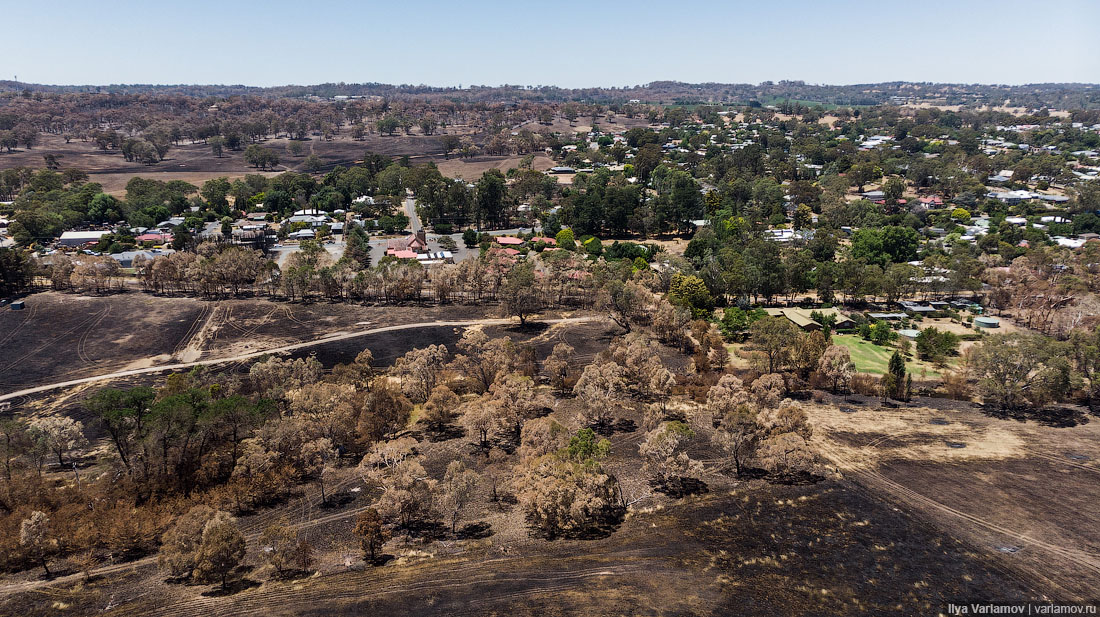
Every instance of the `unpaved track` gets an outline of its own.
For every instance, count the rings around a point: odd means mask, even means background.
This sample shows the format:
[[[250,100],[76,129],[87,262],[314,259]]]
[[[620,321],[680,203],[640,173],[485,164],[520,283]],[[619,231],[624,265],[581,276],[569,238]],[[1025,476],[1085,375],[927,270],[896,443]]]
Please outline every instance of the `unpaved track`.
[[[464,321],[438,321],[396,325],[354,332],[347,332],[309,341],[223,358],[129,370],[41,386],[10,393],[0,396],[0,401],[54,389],[142,374],[181,369],[200,365],[209,365],[240,362],[266,354],[286,352],[321,344],[385,332],[428,327],[463,327],[477,325],[505,325],[516,323],[510,319],[481,319]],[[69,583],[84,575],[78,573],[45,580],[22,581],[0,586],[0,596]],[[156,555],[132,561],[104,566],[92,570],[92,574],[101,576],[149,566],[156,563]],[[363,506],[289,525],[294,528],[305,528],[352,517],[371,506]],[[601,319],[595,316],[540,320],[544,323],[558,324],[567,323],[581,323]],[[246,537],[251,540],[259,536],[260,530],[254,525],[246,525]]]
[[[105,381],[139,375],[186,369],[201,365],[208,366],[244,361],[270,354],[284,353],[323,344],[387,332],[430,327],[464,327],[476,325],[508,325],[516,322],[508,318],[459,321],[435,321],[396,325],[357,331],[337,333],[316,339],[277,347],[254,351],[229,357],[215,358],[126,370],[89,377],[53,383],[19,390],[0,395],[0,401],[8,400],[61,388],[101,381]],[[601,319],[593,316],[540,320],[544,323],[580,323]],[[90,319],[79,325],[86,325]]]
[[[870,469],[847,459],[842,453],[820,441],[817,445],[820,452],[840,468],[845,474],[866,488],[894,497],[891,501],[897,505],[907,503],[926,516],[935,512],[965,529],[980,529],[1009,538],[1023,546],[1042,552],[1072,565],[1073,577],[1083,576],[1094,577],[1100,575],[1100,555],[1077,546],[1066,546],[1044,541],[1029,534],[998,524],[993,521],[947,505],[888,478],[876,469]],[[1074,595],[1061,579],[1066,574],[1055,571],[1040,573],[1029,569],[1032,575],[1048,583],[1050,587]],[[868,446],[890,440],[890,435],[873,440]],[[1097,470],[1087,467],[1083,467],[1091,472]]]

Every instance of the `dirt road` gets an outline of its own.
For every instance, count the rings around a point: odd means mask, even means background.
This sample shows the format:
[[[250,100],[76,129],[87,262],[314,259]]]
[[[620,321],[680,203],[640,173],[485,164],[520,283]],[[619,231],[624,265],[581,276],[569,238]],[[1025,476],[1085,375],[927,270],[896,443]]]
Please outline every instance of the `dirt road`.
[[[350,332],[339,332],[313,340],[260,350],[228,357],[214,358],[134,369],[120,371],[33,387],[7,393],[0,395],[0,402],[47,391],[89,383],[139,375],[186,369],[200,365],[214,365],[244,361],[270,354],[285,353],[317,345],[366,336],[386,332],[429,327],[464,327],[478,325],[506,325],[514,322],[511,318],[458,321],[442,321],[422,322],[390,326]],[[547,319],[542,323],[580,323],[597,319],[599,317],[588,316],[582,317]]]

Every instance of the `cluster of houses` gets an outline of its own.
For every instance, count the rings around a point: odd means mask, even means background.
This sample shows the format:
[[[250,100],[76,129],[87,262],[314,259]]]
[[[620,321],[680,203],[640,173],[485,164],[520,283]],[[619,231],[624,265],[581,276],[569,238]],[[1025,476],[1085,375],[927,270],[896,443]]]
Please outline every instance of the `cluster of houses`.
[[[1000,328],[1000,321],[996,318],[982,315],[982,306],[969,299],[958,298],[951,300],[927,301],[903,300],[896,303],[900,310],[893,312],[868,312],[866,318],[876,321],[898,322],[918,316],[925,317],[933,317],[938,316],[949,310],[967,310],[976,314],[972,322],[976,328]],[[835,330],[843,330],[855,327],[855,321],[833,307],[814,309],[788,307],[764,308],[771,317],[783,317],[804,331],[820,331],[826,327],[825,321],[831,321],[830,326]],[[920,329],[903,329],[898,331],[900,335],[912,339],[919,335]]]
[[[540,243],[545,246],[544,250],[557,250],[556,241],[554,238],[546,237],[533,237],[529,242],[517,237],[511,236],[496,236],[493,240],[495,245],[506,254],[513,257],[519,256],[522,252],[520,249],[528,245],[533,246]]]

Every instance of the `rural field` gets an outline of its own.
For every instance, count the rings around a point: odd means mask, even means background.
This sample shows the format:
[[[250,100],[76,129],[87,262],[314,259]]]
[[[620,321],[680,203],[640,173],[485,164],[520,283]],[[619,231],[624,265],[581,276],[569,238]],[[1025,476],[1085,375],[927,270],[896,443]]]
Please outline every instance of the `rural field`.
[[[118,150],[101,151],[92,141],[67,140],[60,135],[44,134],[33,148],[0,154],[0,168],[27,167],[36,168],[43,165],[43,156],[54,155],[63,167],[80,169],[87,173],[90,181],[100,183],[104,192],[122,198],[125,194],[126,185],[134,176],[166,182],[177,180],[200,186],[209,179],[225,177],[232,181],[250,174],[258,174],[271,178],[288,171],[303,172],[306,156],[315,155],[321,160],[321,169],[327,171],[338,165],[348,167],[362,160],[365,152],[395,157],[408,157],[413,164],[435,163],[444,176],[474,181],[490,168],[505,171],[519,166],[523,156],[478,154],[464,158],[455,153],[445,157],[440,141],[441,134],[425,135],[421,133],[386,135],[371,133],[358,140],[344,134],[327,140],[315,135],[300,143],[303,147],[301,155],[293,155],[287,149],[291,141],[284,136],[262,140],[262,145],[278,153],[281,162],[273,169],[260,170],[245,162],[243,150],[225,150],[222,156],[214,156],[209,145],[201,142],[193,143],[185,139],[172,146],[164,160],[152,166],[136,161],[126,161]],[[516,128],[568,134],[589,132],[592,126],[569,123],[559,118],[550,124],[526,123]],[[445,134],[464,137],[476,144],[484,142],[485,134],[475,127],[457,125],[448,127]],[[534,154],[531,168],[542,172],[557,164],[542,152]],[[648,126],[644,119],[613,115],[617,127]]]
[[[851,357],[858,371],[874,375],[881,375],[886,372],[890,358],[894,350],[890,347],[883,347],[862,339],[858,335],[850,334],[838,334],[833,337],[834,341],[850,350]],[[919,360],[915,357],[911,360],[906,362],[906,367],[912,374],[923,379],[927,377],[940,377],[940,371],[930,363]]]
[[[315,575],[285,580],[262,575],[263,561],[250,556],[230,593],[174,583],[157,570],[155,556],[101,566],[86,580],[73,565],[47,580],[28,572],[0,581],[0,611],[11,614],[285,615],[420,614],[782,614],[929,614],[956,598],[1084,600],[1100,583],[1100,523],[1094,511],[1100,468],[1092,457],[1099,428],[1078,413],[1021,421],[994,417],[969,404],[921,397],[902,407],[882,407],[878,399],[853,395],[806,405],[815,447],[825,466],[798,482],[775,483],[759,477],[735,477],[721,450],[702,442],[687,451],[703,465],[698,488],[685,497],[652,492],[636,451],[643,440],[644,406],[622,401],[603,466],[616,475],[627,500],[636,501],[621,524],[588,537],[548,541],[528,536],[512,501],[493,502],[484,483],[462,518],[472,522],[457,536],[439,530],[386,544],[387,563],[365,569],[349,539],[356,517],[370,507],[377,490],[354,466],[341,468],[330,478],[327,504],[313,484],[303,485],[282,501],[238,518],[252,555],[262,553],[258,534],[274,521],[292,526],[315,547]],[[300,304],[253,300],[199,301],[130,292],[99,297],[47,292],[28,296],[26,313],[0,312],[8,333],[1,350],[10,360],[4,391],[178,362],[206,362],[216,372],[245,374],[257,357],[235,361],[238,356],[295,345],[288,357],[316,358],[327,370],[368,348],[382,367],[414,348],[440,342],[453,350],[465,328],[435,323],[465,321],[491,338],[507,336],[545,360],[559,342],[573,346],[572,364],[579,370],[606,349],[620,329],[597,314],[572,314],[575,320],[516,328],[485,307],[376,307],[324,303]],[[78,401],[104,386],[159,384],[161,375],[145,373],[9,399],[20,414],[62,414],[95,424]],[[435,476],[457,457],[488,478],[504,472],[496,458],[484,458],[462,433],[435,438],[420,427],[411,421],[424,469]],[[551,417],[570,424],[579,402],[568,398],[556,402]],[[662,358],[676,373],[687,369],[678,353],[660,347]],[[58,334],[33,346],[32,334],[46,328]],[[89,435],[106,455],[105,434],[96,429]]]

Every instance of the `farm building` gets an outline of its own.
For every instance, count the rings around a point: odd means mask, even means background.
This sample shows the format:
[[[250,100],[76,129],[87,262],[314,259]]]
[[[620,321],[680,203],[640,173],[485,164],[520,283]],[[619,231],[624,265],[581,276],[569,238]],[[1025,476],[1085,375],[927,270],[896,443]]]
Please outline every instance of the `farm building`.
[[[980,328],[1000,328],[999,319],[992,317],[985,316],[981,317],[975,317],[973,322],[975,327]]]
[[[110,231],[68,231],[61,234],[57,245],[69,247],[82,246],[86,244],[99,242],[102,237],[111,233]]]
[[[899,304],[905,312],[915,314],[924,314],[933,313],[937,311],[936,307],[923,305],[918,303],[909,301],[900,301]],[[928,279],[933,277],[924,277]]]
[[[129,268],[133,267],[133,260],[139,256],[143,256],[147,261],[151,261],[161,255],[166,255],[176,252],[173,250],[167,249],[166,250],[146,251],[126,251],[119,253],[111,254],[110,257],[116,260],[122,268]]]
[[[822,330],[823,325],[810,316],[816,312],[825,316],[834,315],[835,319],[834,328],[844,328],[853,326],[852,320],[842,314],[835,308],[811,309],[787,308],[772,308],[764,310],[773,317],[785,317],[801,329],[808,331]]]

